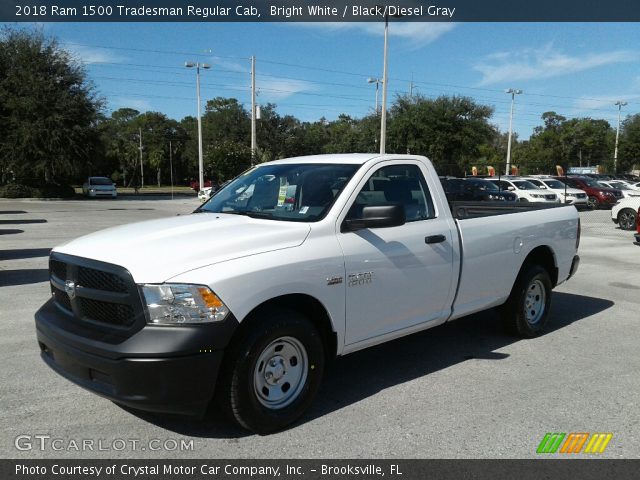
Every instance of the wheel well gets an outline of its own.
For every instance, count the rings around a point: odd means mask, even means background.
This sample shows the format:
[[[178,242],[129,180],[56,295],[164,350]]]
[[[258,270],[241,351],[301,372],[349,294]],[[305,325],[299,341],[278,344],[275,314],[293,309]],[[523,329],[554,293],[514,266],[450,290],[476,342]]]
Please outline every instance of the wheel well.
[[[326,357],[329,360],[335,358],[337,351],[337,336],[334,330],[328,313],[324,306],[314,297],[304,294],[290,294],[273,298],[255,307],[245,318],[240,324],[239,330],[243,331],[247,328],[254,322],[259,321],[260,314],[277,307],[293,310],[310,319],[320,334],[325,347]]]
[[[529,264],[539,265],[547,270],[552,283],[552,287],[556,286],[558,278],[558,272],[553,251],[547,246],[539,246],[530,252],[523,263],[523,266]]]

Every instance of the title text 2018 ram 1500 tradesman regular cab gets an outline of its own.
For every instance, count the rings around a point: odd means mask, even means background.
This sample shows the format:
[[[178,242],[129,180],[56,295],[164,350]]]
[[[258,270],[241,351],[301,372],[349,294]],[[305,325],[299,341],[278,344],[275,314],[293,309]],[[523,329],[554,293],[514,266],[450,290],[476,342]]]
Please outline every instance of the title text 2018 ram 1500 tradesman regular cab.
[[[488,205],[484,202],[448,205],[437,174],[426,157],[400,155],[347,154],[293,158],[261,164],[238,177],[190,215],[143,222],[96,232],[53,249],[50,258],[51,299],[35,314],[41,357],[57,372],[76,383],[115,402],[142,409],[165,412],[202,414],[214,396],[222,407],[243,426],[261,434],[281,429],[301,416],[317,392],[326,360],[497,306],[512,331],[529,338],[541,332],[548,318],[552,288],[568,279],[578,267],[579,219],[574,206]]]

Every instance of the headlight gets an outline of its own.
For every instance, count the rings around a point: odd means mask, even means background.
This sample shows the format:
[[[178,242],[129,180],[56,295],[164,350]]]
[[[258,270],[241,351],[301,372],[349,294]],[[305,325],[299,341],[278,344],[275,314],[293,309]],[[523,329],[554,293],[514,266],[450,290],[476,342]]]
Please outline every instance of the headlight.
[[[226,317],[229,311],[222,301],[206,286],[183,284],[173,284],[151,285],[147,284],[141,286],[149,315],[149,324],[199,324],[220,321]]]
[[[88,190],[92,193],[95,192],[95,189],[92,188]]]

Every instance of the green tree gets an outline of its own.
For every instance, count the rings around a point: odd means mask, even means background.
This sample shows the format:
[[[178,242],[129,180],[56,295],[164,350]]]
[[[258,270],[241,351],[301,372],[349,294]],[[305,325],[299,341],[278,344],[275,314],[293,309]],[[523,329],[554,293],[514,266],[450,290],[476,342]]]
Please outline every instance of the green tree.
[[[51,183],[78,176],[84,165],[93,157],[101,155],[97,125],[101,104],[86,76],[84,68],[78,63],[52,39],[45,37],[42,33],[5,27],[0,33],[0,132],[0,166],[4,173],[11,170],[21,180],[34,182],[37,177]]]
[[[460,173],[469,170],[470,166],[482,155],[478,146],[490,142],[496,134],[494,127],[488,121],[493,112],[492,107],[478,104],[468,97],[453,96],[453,97],[442,96],[435,99],[429,99],[423,96],[402,96],[397,98],[390,112],[387,144],[389,152],[427,155],[443,173]]]
[[[622,124],[619,141],[618,172],[622,172],[640,169],[640,113],[626,118]]]

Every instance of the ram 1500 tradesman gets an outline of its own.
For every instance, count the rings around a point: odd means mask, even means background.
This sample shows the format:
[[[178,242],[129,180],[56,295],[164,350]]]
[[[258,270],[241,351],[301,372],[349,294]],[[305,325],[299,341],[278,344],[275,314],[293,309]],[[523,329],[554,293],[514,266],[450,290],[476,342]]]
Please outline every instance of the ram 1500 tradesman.
[[[79,385],[123,405],[152,411],[202,414],[213,399],[245,428],[264,433],[281,429],[301,416],[316,395],[327,360],[496,306],[512,331],[527,338],[540,334],[548,320],[552,288],[568,279],[578,269],[579,217],[574,206],[488,205],[484,202],[448,204],[434,167],[424,156],[349,154],[304,157],[280,160],[253,167],[228,184],[192,214],[116,227],[79,238],[52,250],[50,257],[51,298],[36,313],[37,336],[43,360],[60,374]]]

